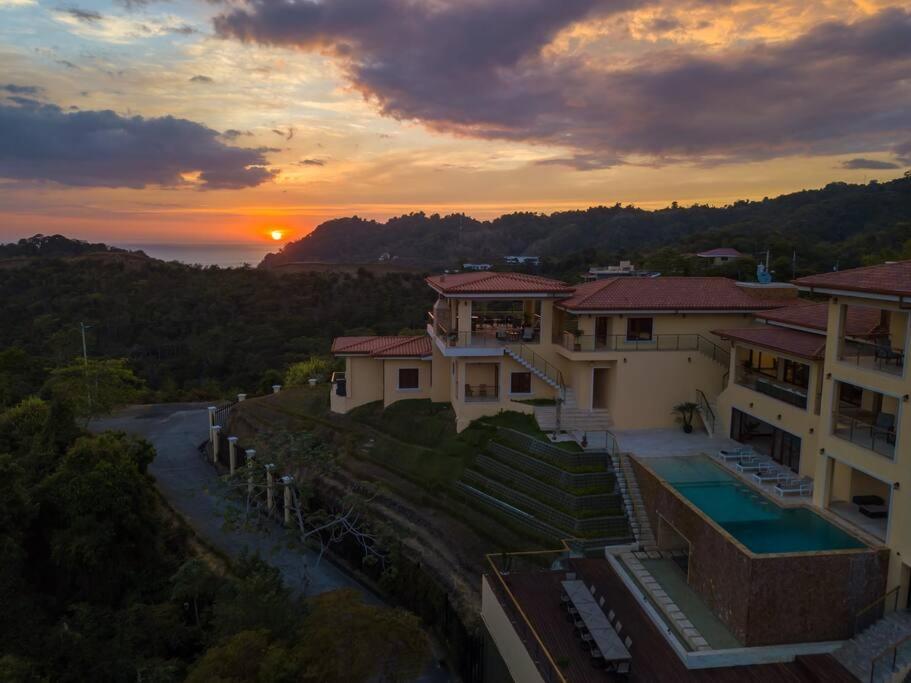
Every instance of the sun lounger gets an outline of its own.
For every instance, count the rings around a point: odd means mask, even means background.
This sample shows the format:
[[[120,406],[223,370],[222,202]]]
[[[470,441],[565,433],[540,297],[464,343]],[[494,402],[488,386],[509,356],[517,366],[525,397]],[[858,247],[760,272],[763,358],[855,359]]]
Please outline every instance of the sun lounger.
[[[727,449],[722,449],[718,451],[718,457],[722,460],[726,462],[737,460],[755,455],[753,449],[749,447],[741,447],[743,448]]]
[[[771,462],[771,459],[765,456],[757,456],[755,457],[742,458],[739,462],[735,463],[735,468],[742,473],[748,473],[757,471]]]
[[[775,490],[778,495],[783,497],[789,495],[807,496],[812,494],[813,488],[813,481],[805,478],[793,478],[776,484]]]
[[[756,482],[762,484],[772,484],[786,481],[793,476],[776,466],[765,466],[752,474],[752,479]]]
[[[884,505],[864,505],[859,507],[860,513],[872,519],[884,519],[888,517],[888,507]]]

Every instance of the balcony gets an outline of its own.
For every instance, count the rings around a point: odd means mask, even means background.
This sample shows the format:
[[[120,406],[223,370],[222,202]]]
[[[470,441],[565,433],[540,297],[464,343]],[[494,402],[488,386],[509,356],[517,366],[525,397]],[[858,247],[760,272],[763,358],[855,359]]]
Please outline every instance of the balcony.
[[[747,368],[739,367],[735,376],[736,384],[805,410],[807,406],[807,387],[803,387],[778,380],[760,372]]]
[[[495,385],[479,384],[473,385],[467,383],[464,387],[465,402],[470,403],[495,402],[499,402],[499,387]]]
[[[537,319],[534,325],[526,325],[510,318],[499,319],[487,318],[473,321],[471,331],[460,332],[455,330],[450,331],[441,321],[437,321],[432,314],[428,314],[429,318],[429,326],[434,334],[448,346],[465,348],[480,347],[501,347],[516,343],[535,344],[540,342],[541,336],[540,324]]]
[[[869,370],[873,370],[897,376],[902,376],[904,369],[904,352],[893,347],[889,339],[885,338],[877,341],[863,341],[855,339],[843,339],[841,345],[839,356],[840,361],[858,366]]]
[[[833,435],[890,459],[894,460],[895,452],[896,434],[894,424],[894,415],[882,412],[877,415],[863,414],[855,416],[846,413],[846,406],[841,406],[833,417]]]
[[[578,334],[572,331],[564,331],[560,343],[567,351],[584,352],[600,351],[625,352],[648,351],[698,351],[725,365],[729,363],[729,352],[713,342],[698,334],[659,334],[647,339],[638,339],[630,338],[625,335],[592,335]]]

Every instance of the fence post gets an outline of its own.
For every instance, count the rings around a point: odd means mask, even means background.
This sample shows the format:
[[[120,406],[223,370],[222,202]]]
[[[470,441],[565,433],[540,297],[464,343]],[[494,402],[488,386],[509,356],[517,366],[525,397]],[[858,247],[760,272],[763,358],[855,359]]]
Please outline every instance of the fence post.
[[[255,456],[256,452],[255,449],[247,449],[245,452],[246,456],[247,474],[247,483],[248,495],[250,498],[253,494],[254,485],[253,484],[253,469]]]
[[[233,475],[236,468],[236,452],[238,437],[234,436],[228,436],[229,462],[229,474]]]
[[[266,473],[266,484],[267,506],[267,511],[270,516],[274,512],[274,479],[273,472],[275,468],[275,464],[269,463],[264,466]]]
[[[247,397],[247,393],[240,393],[238,394],[237,395],[237,401],[240,402],[244,401]]]
[[[208,410],[209,428],[213,427],[216,423],[216,412],[217,408],[214,406],[210,406],[206,409]]]
[[[220,434],[221,426],[215,424],[211,429],[212,453],[213,463],[217,464],[220,448]]]
[[[287,475],[281,478],[284,489],[283,491],[284,523],[287,527],[291,525],[291,507],[292,503],[291,486],[294,477]]]
[[[283,385],[277,384],[276,385],[272,385],[272,390],[275,394],[279,393]]]

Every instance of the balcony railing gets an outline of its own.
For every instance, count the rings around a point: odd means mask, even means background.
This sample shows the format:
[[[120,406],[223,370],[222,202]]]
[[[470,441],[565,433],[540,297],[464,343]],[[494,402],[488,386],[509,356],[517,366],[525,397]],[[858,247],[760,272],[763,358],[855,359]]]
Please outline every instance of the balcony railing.
[[[495,385],[480,384],[474,385],[466,384],[464,387],[465,402],[497,402],[499,399],[499,387]]]
[[[569,351],[617,351],[621,352],[636,351],[699,351],[723,364],[729,363],[729,352],[708,339],[698,334],[658,334],[649,339],[638,339],[630,338],[625,335],[578,335],[569,331],[564,331],[561,344]]]
[[[540,329],[529,327],[501,327],[474,330],[470,332],[453,332],[439,335],[449,347],[502,347],[507,345],[520,343],[529,344],[537,344],[540,340]]]
[[[841,361],[854,364],[858,366],[894,375],[902,375],[904,367],[904,355],[903,351],[895,349],[889,340],[878,341],[865,341],[853,339],[842,339],[839,357]]]
[[[850,416],[843,413],[836,413],[833,417],[834,426],[833,433],[836,437],[843,439],[879,454],[890,459],[894,459],[895,452],[896,434],[894,427],[879,426],[873,422]]]
[[[334,392],[337,396],[344,397],[347,395],[347,382],[345,372],[333,372],[331,376],[331,383]]]
[[[759,372],[742,367],[737,370],[735,378],[735,383],[742,386],[805,410],[807,406],[807,389],[791,384],[777,380]]]

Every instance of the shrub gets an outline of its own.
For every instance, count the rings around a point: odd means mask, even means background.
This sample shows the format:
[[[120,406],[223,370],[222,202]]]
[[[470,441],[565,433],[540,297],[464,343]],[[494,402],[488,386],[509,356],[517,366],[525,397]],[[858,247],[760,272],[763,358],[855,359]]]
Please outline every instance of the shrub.
[[[285,377],[285,386],[288,387],[306,385],[310,378],[324,379],[331,370],[333,364],[330,360],[316,356],[312,356],[309,360],[296,363],[290,366],[287,371]]]

